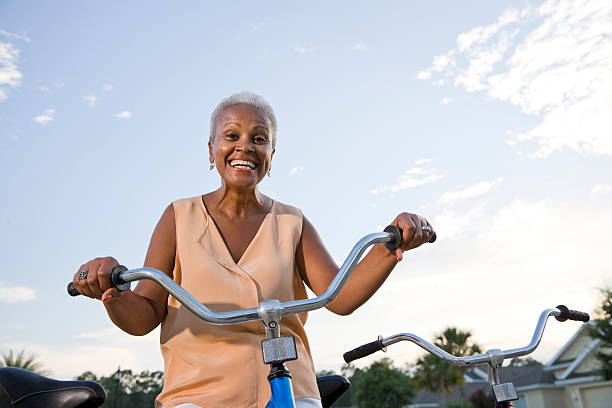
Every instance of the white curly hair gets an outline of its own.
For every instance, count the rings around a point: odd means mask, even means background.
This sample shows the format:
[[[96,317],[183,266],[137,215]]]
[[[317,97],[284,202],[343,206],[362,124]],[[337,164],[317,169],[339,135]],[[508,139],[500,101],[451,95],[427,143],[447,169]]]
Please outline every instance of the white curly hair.
[[[262,96],[246,91],[236,93],[222,100],[212,112],[210,120],[210,129],[209,142],[212,144],[214,140],[216,124],[222,112],[228,107],[239,104],[247,104],[255,107],[259,109],[269,121],[271,128],[271,132],[270,136],[273,148],[276,144],[277,122],[273,109],[267,101]]]

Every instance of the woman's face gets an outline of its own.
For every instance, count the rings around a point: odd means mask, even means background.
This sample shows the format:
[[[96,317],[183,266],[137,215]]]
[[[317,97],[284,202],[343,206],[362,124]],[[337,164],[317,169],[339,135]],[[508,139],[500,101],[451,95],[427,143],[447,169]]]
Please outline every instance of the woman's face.
[[[247,104],[237,104],[224,109],[220,115],[215,126],[215,133],[214,142],[209,144],[210,161],[215,160],[216,167],[224,182],[227,186],[241,189],[254,187],[264,178],[269,168],[274,151],[271,139],[271,128],[265,116],[258,108]]]

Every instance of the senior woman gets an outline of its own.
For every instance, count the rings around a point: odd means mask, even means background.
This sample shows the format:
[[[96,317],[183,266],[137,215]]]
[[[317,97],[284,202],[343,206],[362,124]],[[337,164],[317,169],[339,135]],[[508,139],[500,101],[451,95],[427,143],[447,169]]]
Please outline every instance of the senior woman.
[[[318,296],[324,292],[339,269],[312,225],[299,209],[276,201],[260,193],[258,185],[270,171],[275,149],[277,122],[272,109],[262,97],[249,93],[238,93],[223,100],[211,114],[209,149],[210,169],[216,168],[222,182],[218,189],[203,195],[175,201],[166,208],[153,232],[144,265],[162,271],[215,312],[254,307],[267,298],[287,301],[306,297],[305,284]],[[110,286],[109,273],[118,263],[113,257],[93,259],[80,267],[73,281],[77,290],[82,294],[102,301],[112,321],[125,332],[135,335],[145,335],[161,323],[160,345],[165,367],[164,387],[156,402],[156,407],[264,407],[269,398],[268,369],[262,362],[260,343],[265,337],[264,327],[258,322],[219,326],[203,322],[183,307],[155,282],[141,280],[133,291],[120,292]],[[350,314],[372,296],[402,258],[402,252],[420,246],[431,238],[433,231],[426,218],[403,212],[391,223],[403,230],[401,246],[393,254],[382,245],[376,245],[358,264],[341,292],[326,308],[340,315]],[[297,407],[320,407],[314,368],[304,327],[307,314],[284,316],[281,334],[295,336],[299,360],[287,362],[292,374]]]

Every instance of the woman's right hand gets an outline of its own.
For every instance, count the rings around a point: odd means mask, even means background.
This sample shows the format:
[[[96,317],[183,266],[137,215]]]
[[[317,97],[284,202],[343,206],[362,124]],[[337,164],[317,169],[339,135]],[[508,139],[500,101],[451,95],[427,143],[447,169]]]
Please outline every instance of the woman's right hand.
[[[82,295],[101,300],[105,303],[119,298],[122,292],[111,286],[111,273],[114,267],[119,264],[117,260],[112,257],[104,257],[102,258],[96,258],[80,266],[73,278],[73,284],[77,291]]]

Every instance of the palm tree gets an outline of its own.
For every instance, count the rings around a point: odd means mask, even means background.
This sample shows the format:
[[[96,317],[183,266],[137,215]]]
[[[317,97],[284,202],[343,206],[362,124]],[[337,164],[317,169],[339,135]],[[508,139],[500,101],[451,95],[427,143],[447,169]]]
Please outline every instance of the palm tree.
[[[423,388],[431,392],[436,393],[443,390],[449,393],[456,387],[460,387],[464,385],[464,369],[450,364],[443,361],[434,355],[429,354],[417,360],[414,380],[418,388]],[[449,327],[441,334],[436,337],[434,344],[443,350],[450,354],[461,357],[475,354],[482,352],[479,346],[470,342],[471,333],[468,331],[464,332],[453,327]]]
[[[47,375],[50,373],[48,371],[42,368],[42,364],[38,361],[36,355],[32,354],[26,355],[24,350],[17,352],[12,351],[14,350],[9,350],[8,353],[2,353],[0,360],[0,367],[15,367],[20,368],[31,371],[37,373],[41,375]]]

